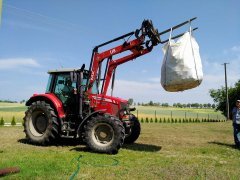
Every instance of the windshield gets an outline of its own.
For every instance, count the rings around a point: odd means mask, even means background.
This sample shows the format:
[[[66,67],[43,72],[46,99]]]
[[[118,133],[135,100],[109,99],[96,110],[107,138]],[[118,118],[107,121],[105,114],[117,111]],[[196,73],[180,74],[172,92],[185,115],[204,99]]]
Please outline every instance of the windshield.
[[[98,94],[98,90],[96,80],[93,84],[91,93],[94,94]],[[83,87],[85,87],[87,82],[87,79],[83,79],[82,83]]]
[[[46,93],[50,93],[51,91],[51,86],[53,78],[53,76],[54,75],[50,74],[47,85],[46,89]]]

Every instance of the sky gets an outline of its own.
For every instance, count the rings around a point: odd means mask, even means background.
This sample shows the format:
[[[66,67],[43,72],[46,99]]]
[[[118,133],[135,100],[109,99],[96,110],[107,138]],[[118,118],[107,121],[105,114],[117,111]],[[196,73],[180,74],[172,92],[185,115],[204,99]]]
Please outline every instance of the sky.
[[[204,76],[202,84],[198,87],[187,91],[173,93],[164,91],[160,83],[160,72],[163,56],[162,43],[155,47],[152,52],[133,61],[123,64],[117,68],[114,95],[126,99],[133,98],[135,102],[147,102],[151,101],[163,103],[214,103],[209,94],[209,89],[218,89],[225,85],[223,63],[227,62],[228,85],[233,86],[240,78],[240,10],[240,1],[234,0],[214,0],[210,1],[204,0],[200,1],[190,0],[183,1],[153,0],[149,1],[139,0],[130,0],[115,1],[105,0],[101,1],[93,0],[86,1],[78,0],[44,0],[38,1],[20,0],[3,0],[2,17],[0,29],[0,99],[17,100],[26,100],[35,93],[44,93],[48,78],[47,70],[51,69],[66,68],[79,68],[84,62],[89,67],[92,49],[97,45],[140,28],[143,19],[150,19],[159,32],[194,17],[198,19],[192,22],[192,26],[200,28],[194,34],[200,48]],[[172,35],[187,31],[189,27],[188,25],[172,33]],[[167,34],[161,37],[162,40],[168,38]],[[106,47],[113,49],[113,45]]]

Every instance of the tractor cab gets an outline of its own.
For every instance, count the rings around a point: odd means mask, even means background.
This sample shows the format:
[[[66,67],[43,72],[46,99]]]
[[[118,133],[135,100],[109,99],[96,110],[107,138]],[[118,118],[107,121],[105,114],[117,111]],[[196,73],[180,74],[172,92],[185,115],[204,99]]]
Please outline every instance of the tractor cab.
[[[46,90],[46,93],[54,93],[62,102],[65,105],[69,99],[71,99],[73,95],[77,93],[77,80],[74,80],[73,77],[72,78],[73,73],[77,72],[77,69],[60,69],[56,70],[50,70],[48,71],[49,77]],[[84,69],[83,74],[83,79],[82,79],[80,84],[81,84],[83,90],[84,90],[87,82],[88,75],[88,71]],[[97,88],[96,83],[94,83],[92,89],[92,94],[97,94]]]

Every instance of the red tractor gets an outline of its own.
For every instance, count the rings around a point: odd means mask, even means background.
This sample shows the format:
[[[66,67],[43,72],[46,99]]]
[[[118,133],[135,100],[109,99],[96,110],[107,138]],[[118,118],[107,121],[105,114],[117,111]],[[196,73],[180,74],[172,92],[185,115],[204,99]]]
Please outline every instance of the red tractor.
[[[35,94],[25,103],[28,108],[25,114],[24,121],[24,131],[30,143],[43,145],[51,143],[62,137],[73,138],[79,138],[83,140],[89,148],[96,152],[111,153],[117,153],[119,149],[125,143],[133,143],[138,139],[141,129],[139,121],[131,112],[136,108],[130,108],[127,100],[107,95],[107,91],[111,81],[111,88],[113,91],[116,70],[117,66],[124,63],[151,52],[153,48],[161,42],[160,35],[170,31],[171,29],[175,29],[195,19],[194,18],[160,33],[156,30],[150,20],[144,20],[140,29],[129,33],[99,45],[93,49],[89,70],[86,70],[83,64],[81,68],[71,69],[64,69],[49,71],[50,74],[47,86],[46,93],[42,94]],[[99,53],[99,48],[114,42],[124,39],[127,38],[127,40],[115,47]],[[117,59],[112,58],[126,51],[131,52]],[[102,67],[103,61],[105,64],[105,70],[102,76]],[[133,40],[129,40],[132,35],[136,36]]]

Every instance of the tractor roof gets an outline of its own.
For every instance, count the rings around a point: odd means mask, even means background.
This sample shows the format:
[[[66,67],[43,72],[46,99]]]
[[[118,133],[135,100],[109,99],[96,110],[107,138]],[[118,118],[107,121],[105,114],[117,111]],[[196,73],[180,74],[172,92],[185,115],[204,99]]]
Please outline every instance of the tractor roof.
[[[71,72],[79,70],[81,68],[74,68],[76,69],[72,68],[60,68],[62,69],[49,70],[48,73],[51,74],[56,73],[60,73]]]

